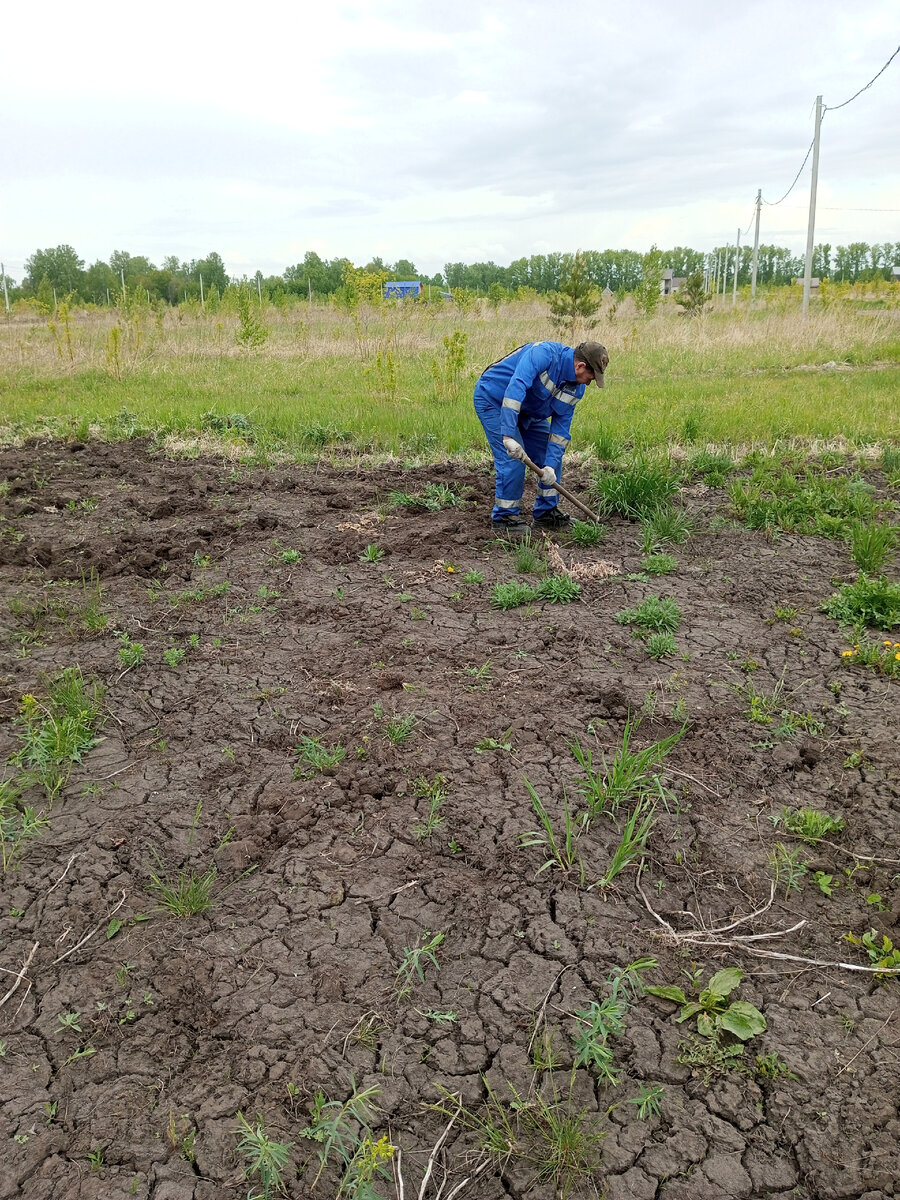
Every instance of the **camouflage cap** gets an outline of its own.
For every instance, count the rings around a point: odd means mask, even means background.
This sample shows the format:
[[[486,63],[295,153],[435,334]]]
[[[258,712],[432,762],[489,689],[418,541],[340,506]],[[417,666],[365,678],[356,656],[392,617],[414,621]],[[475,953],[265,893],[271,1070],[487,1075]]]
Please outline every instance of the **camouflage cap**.
[[[593,371],[595,384],[599,387],[605,387],[605,380],[604,373],[609,363],[609,356],[605,347],[596,341],[587,341],[578,345],[573,352],[575,360],[583,362]]]

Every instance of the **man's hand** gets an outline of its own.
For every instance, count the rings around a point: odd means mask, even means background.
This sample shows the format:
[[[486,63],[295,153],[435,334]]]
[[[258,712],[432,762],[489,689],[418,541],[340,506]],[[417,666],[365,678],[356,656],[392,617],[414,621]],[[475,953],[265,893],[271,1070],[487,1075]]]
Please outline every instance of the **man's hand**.
[[[525,453],[523,446],[512,437],[506,436],[502,438],[505,449],[510,457],[519,461],[524,461]]]
[[[545,465],[541,470],[541,483],[546,486],[554,485],[557,481],[557,477],[553,468]]]

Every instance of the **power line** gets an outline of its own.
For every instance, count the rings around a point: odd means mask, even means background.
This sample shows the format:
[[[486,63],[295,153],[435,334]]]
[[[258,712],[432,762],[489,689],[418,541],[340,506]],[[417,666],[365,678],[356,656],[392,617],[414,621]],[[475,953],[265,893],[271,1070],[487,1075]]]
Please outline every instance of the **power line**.
[[[771,202],[763,199],[762,203],[771,206],[776,206],[782,203],[792,191],[800,177],[812,151],[815,140],[814,137],[810,144],[803,161],[793,181],[788,189],[782,197],[777,201]]]
[[[847,100],[841,104],[834,106],[825,106],[826,111],[835,111],[846,106],[856,99],[860,95],[871,87],[874,82],[880,77],[900,51],[900,45],[897,48],[877,74],[861,89]]]

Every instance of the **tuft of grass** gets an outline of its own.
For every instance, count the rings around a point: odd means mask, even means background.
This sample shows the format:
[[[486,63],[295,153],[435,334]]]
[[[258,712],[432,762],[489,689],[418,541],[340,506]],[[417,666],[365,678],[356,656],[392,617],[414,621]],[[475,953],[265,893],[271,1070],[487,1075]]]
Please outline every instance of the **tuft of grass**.
[[[606,873],[591,886],[605,890],[625,868],[644,854],[649,836],[656,822],[656,805],[644,796],[636,803],[621,832],[619,841],[610,860]]]
[[[665,801],[669,797],[659,780],[659,773],[654,770],[685,734],[687,727],[638,751],[631,750],[631,738],[638,724],[629,717],[626,721],[620,744],[610,759],[601,751],[601,767],[595,769],[592,750],[582,748],[577,740],[570,744],[570,750],[586,775],[578,781],[578,790],[587,800],[589,821],[600,815],[614,813],[623,802],[648,796]]]
[[[658,660],[677,653],[677,647],[673,635],[667,632],[657,632],[647,638],[645,644],[647,651],[651,658]]]
[[[528,535],[523,541],[509,543],[509,551],[513,559],[517,572],[521,574],[530,574],[543,575],[547,568],[546,559]]]
[[[689,516],[682,510],[669,505],[658,507],[648,513],[642,522],[641,547],[645,555],[653,557],[662,547],[682,544],[691,536],[693,529]]]
[[[385,735],[390,743],[395,746],[401,744],[408,739],[419,723],[419,718],[414,714],[406,714],[405,716],[392,718],[385,723],[384,729]]]
[[[647,575],[654,576],[667,575],[673,573],[677,568],[677,560],[671,555],[664,553],[655,553],[644,556],[641,561],[641,568]]]
[[[200,876],[182,871],[176,880],[164,879],[155,873],[151,873],[148,889],[159,898],[160,907],[174,916],[184,918],[201,914],[213,908],[212,891],[217,875],[217,868],[213,866]]]
[[[617,469],[601,469],[595,476],[591,489],[591,494],[602,515],[618,515],[626,517],[638,518],[664,506],[678,489],[679,480],[665,460],[643,456],[639,456]]]
[[[535,589],[527,583],[516,581],[497,584],[492,591],[490,601],[492,607],[505,611],[532,602],[535,598]]]
[[[564,793],[564,814],[565,830],[562,838],[557,838],[552,822],[543,803],[530,781],[526,777],[524,781],[534,811],[541,825],[540,829],[525,832],[519,835],[521,846],[525,848],[539,847],[547,856],[537,871],[537,875],[555,866],[565,874],[577,870],[579,883],[584,884],[585,869],[579,854],[578,845],[585,822],[576,820],[572,815],[567,798]]]
[[[574,520],[569,530],[568,536],[571,543],[577,546],[587,548],[600,544],[606,536],[606,527],[590,521]]]
[[[551,576],[541,581],[536,590],[536,598],[559,604],[567,604],[576,599],[580,595],[581,589],[580,585],[565,574]]]
[[[358,557],[360,561],[367,563],[376,563],[381,561],[385,555],[385,551],[376,544],[368,544]]]
[[[706,484],[711,487],[721,487],[726,483],[727,479],[735,470],[735,464],[730,456],[723,454],[718,454],[701,451],[691,457],[688,464],[688,470],[692,477],[701,479]]]
[[[320,738],[302,735],[300,742],[294,752],[298,755],[300,762],[313,769],[309,772],[304,772],[301,766],[295,768],[294,777],[298,778],[305,774],[324,771],[335,767],[346,757],[346,748],[339,742],[329,747],[324,744]]]
[[[812,807],[806,807],[795,810],[785,809],[781,816],[781,822],[788,831],[795,834],[808,843],[813,845],[819,840],[830,835],[843,831],[845,822],[841,819],[837,819],[822,811]]]
[[[541,1194],[552,1194],[562,1200],[572,1194],[581,1194],[581,1187],[592,1188],[601,1170],[601,1145],[605,1135],[596,1124],[596,1114],[587,1108],[579,1109],[574,1106],[571,1088],[565,1097],[560,1095],[552,1079],[548,1088],[522,1094],[507,1081],[510,1097],[505,1103],[484,1080],[487,1099],[479,1110],[466,1109],[458,1098],[441,1089],[444,1099],[434,1110],[475,1134],[481,1151],[506,1180],[506,1172],[511,1163],[528,1173],[532,1184],[541,1186]]]
[[[822,611],[839,622],[860,630],[871,627],[888,631],[900,625],[900,585],[892,583],[885,577],[872,578],[861,571],[856,581],[841,586],[821,607]]]
[[[851,523],[847,539],[850,547],[851,555],[859,570],[871,575],[885,569],[893,559],[898,539],[897,529],[891,525],[874,522],[865,523],[859,521]]]
[[[623,609],[615,615],[615,619],[619,624],[634,625],[645,630],[674,633],[678,628],[681,614],[677,603],[672,599],[650,595],[636,607]]]

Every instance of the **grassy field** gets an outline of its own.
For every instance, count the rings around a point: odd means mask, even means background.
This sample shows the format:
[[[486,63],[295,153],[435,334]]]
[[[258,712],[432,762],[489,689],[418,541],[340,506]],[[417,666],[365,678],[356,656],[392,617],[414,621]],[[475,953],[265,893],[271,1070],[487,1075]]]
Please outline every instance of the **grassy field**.
[[[239,345],[241,325],[236,312],[201,312],[198,308],[109,310],[12,320],[0,329],[0,438],[8,442],[37,432],[117,438],[147,431],[185,449],[221,438],[258,457],[307,459],[338,443],[346,451],[382,452],[423,459],[483,452],[483,436],[470,404],[473,383],[484,366],[522,342],[551,337],[576,342],[588,333],[555,334],[541,302],[504,305],[494,311],[483,303],[474,310],[402,304],[349,312],[326,306],[253,307],[253,319],[263,325],[266,339],[255,348]],[[900,310],[815,307],[806,319],[786,288],[784,297],[755,308],[726,304],[699,319],[687,318],[669,301],[651,318],[639,317],[626,301],[591,333],[609,347],[611,363],[606,391],[590,388],[575,421],[573,450],[588,452],[612,437],[631,446],[772,444],[787,439],[846,443],[857,448],[900,439]]]

